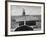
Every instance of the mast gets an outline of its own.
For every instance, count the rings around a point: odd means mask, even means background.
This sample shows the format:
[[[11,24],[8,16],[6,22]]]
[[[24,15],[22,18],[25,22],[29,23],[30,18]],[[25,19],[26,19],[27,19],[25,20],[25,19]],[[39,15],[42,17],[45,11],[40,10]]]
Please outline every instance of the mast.
[[[23,16],[25,16],[25,9],[23,7]],[[24,20],[24,25],[26,25],[26,17]]]

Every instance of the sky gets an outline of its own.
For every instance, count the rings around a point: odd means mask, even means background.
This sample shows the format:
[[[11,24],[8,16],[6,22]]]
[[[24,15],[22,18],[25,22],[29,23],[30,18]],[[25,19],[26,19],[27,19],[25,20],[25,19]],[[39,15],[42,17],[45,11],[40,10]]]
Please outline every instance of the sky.
[[[12,15],[11,13],[12,16],[17,16],[22,15],[23,11],[24,8],[25,10],[26,15],[40,15],[41,13],[41,7],[39,6],[28,6],[16,5],[11,5],[11,11]]]

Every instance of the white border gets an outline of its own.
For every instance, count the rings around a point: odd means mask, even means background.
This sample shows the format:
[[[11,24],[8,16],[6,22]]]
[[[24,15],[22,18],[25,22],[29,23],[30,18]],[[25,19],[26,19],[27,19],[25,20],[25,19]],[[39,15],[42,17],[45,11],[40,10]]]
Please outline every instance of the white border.
[[[12,2],[8,2],[8,35],[12,35],[23,34],[30,34],[39,33],[43,33],[44,28],[43,25],[44,27],[43,22],[43,18],[44,20],[43,15],[44,17],[43,12],[43,4],[35,4],[29,3],[31,4],[26,3],[22,3]],[[19,5],[30,6],[41,6],[41,31],[24,31],[22,32],[23,31],[19,32],[12,32],[10,31],[11,25],[10,26],[11,22],[11,5]]]

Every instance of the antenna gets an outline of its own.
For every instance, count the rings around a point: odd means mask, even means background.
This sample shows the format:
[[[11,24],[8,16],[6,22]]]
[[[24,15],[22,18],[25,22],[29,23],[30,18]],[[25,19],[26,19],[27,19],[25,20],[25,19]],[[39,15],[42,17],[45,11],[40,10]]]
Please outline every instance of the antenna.
[[[25,9],[23,7],[23,16],[25,16]]]

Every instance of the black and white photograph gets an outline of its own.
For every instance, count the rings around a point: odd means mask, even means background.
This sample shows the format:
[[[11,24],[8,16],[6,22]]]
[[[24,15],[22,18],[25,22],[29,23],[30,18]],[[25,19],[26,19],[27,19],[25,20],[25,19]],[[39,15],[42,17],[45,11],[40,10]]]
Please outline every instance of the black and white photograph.
[[[8,30],[8,35],[13,35],[26,34],[31,34],[44,33],[44,5],[43,4],[31,3],[26,3],[14,2],[8,2],[8,7],[7,5],[8,9],[8,26],[7,24]]]
[[[41,30],[41,7],[39,6],[23,6],[15,5],[11,5],[11,32],[20,31],[37,31]]]

